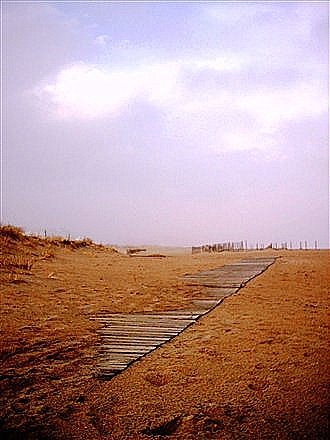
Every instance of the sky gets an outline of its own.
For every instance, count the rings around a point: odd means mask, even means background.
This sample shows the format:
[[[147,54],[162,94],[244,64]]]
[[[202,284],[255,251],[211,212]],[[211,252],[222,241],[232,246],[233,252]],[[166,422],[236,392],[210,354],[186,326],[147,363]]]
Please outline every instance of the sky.
[[[30,232],[90,237],[98,242],[116,244],[153,244],[183,246],[245,240],[250,244],[292,241],[294,245],[307,240],[310,246],[329,247],[329,31],[328,2],[26,2],[2,1],[2,222],[18,225]]]

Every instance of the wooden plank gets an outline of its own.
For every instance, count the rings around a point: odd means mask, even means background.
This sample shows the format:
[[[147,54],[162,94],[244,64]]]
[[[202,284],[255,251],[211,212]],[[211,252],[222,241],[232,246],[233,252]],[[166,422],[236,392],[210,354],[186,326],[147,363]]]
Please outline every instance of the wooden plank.
[[[135,333],[139,333],[158,334],[160,333],[165,334],[175,334],[179,332],[181,328],[177,328],[174,330],[169,330],[168,328],[164,327],[153,327],[153,331],[150,327],[124,326],[109,326],[98,330],[99,335],[100,334],[106,334],[111,333],[116,334],[122,332],[124,335],[126,331],[128,335],[129,334],[137,332]]]
[[[131,328],[125,327],[126,328],[121,327],[115,328],[108,329],[108,332],[104,332],[99,336],[106,335],[117,335],[122,334],[128,336],[140,336],[145,337],[143,336],[170,337],[176,335],[182,332],[185,328],[176,329],[175,331],[164,328],[153,328],[153,330],[147,327],[141,328],[133,327],[129,327]]]
[[[107,323],[110,327],[119,324],[131,326],[155,326],[159,327],[178,328],[182,328],[196,321],[194,320],[186,320],[176,321],[164,319],[165,320],[154,319],[156,320],[147,319],[149,320],[138,319],[134,319],[130,320],[128,316],[127,318],[113,318]]]
[[[128,322],[114,322],[104,328],[108,330],[115,330],[119,328],[130,330],[141,329],[150,329],[150,331],[155,330],[160,331],[165,330],[172,332],[180,331],[180,330],[185,328],[191,324],[192,323],[188,323],[183,325],[178,326],[174,326],[169,324],[158,325],[157,323],[145,323],[139,322],[141,323],[134,322],[130,323]]]
[[[129,363],[131,363],[131,361],[127,362],[128,361],[122,361],[118,360],[118,361],[113,360],[113,361],[106,360],[102,360],[102,361],[98,363],[98,368],[102,370],[106,370],[110,372],[111,370],[114,371],[119,368],[126,368]]]
[[[104,328],[109,329],[125,328],[130,329],[136,329],[141,328],[143,329],[148,328],[157,330],[162,329],[167,329],[170,331],[175,331],[178,329],[187,327],[190,324],[181,325],[177,325],[175,326],[166,324],[164,325],[157,325],[157,323],[151,323],[135,322],[131,322],[131,323],[127,321],[123,322],[119,321],[117,322],[113,322],[105,325]]]
[[[121,340],[117,341],[113,339],[105,338],[102,342],[98,347],[102,348],[103,345],[118,345],[122,344],[141,345],[146,346],[150,345],[151,346],[159,346],[166,342],[168,342],[168,339],[159,340],[155,340],[150,338],[149,339],[137,340]]]
[[[126,368],[132,363],[135,361],[133,360],[127,361],[123,360],[123,361],[119,359],[118,361],[114,360],[112,361],[108,361],[102,364],[100,364],[98,365],[98,369],[104,372],[115,372],[119,370],[122,370]]]
[[[143,333],[148,332],[148,334],[158,333],[171,334],[175,334],[180,331],[181,328],[187,328],[185,327],[181,327],[173,329],[169,329],[166,327],[157,327],[133,326],[129,326],[122,325],[118,326],[109,326],[98,329],[97,333],[99,334],[114,333],[123,332],[124,335],[126,331],[128,334],[136,332],[138,333],[141,332]]]
[[[103,336],[102,341],[104,342],[108,341],[121,342],[131,342],[138,343],[152,341],[155,343],[161,343],[168,340],[167,336],[162,338],[152,337],[137,337],[123,336],[117,337],[107,336]]]
[[[150,339],[147,341],[142,341],[132,342],[132,345],[144,344],[145,345],[153,345],[157,346],[161,345],[170,340],[171,340],[171,338],[167,338],[167,339],[160,341],[154,341],[151,339]],[[101,344],[97,346],[100,348],[101,348],[103,344],[108,344],[110,345],[114,343],[114,341],[112,340],[106,339],[100,343]],[[130,341],[123,341],[123,343],[127,343]]]
[[[219,292],[217,292],[217,288],[207,288],[205,293],[203,297],[211,300],[213,299],[218,301],[223,299],[231,295],[237,291],[237,289],[232,289],[232,293],[228,294]]]
[[[143,357],[147,354],[152,352],[154,350],[148,350],[148,351],[141,353],[134,353],[124,352],[110,353],[105,356],[103,352],[101,355],[104,355],[103,362],[109,362],[107,361],[115,362],[119,362],[124,363],[124,362],[128,363],[133,362]]]
[[[143,323],[130,323],[132,324],[119,322],[117,323],[111,323],[113,324],[107,326],[106,329],[110,330],[123,329],[129,330],[142,329],[150,329],[150,331],[155,330],[159,331],[166,330],[170,332],[174,332],[179,331],[182,329],[186,328],[189,324],[178,326],[174,326],[176,327],[165,325],[147,324],[143,325]]]
[[[167,334],[163,334],[162,336],[157,336],[153,333],[156,333],[154,332],[143,332],[147,334],[142,334],[132,335],[132,332],[125,333],[120,333],[115,331],[113,332],[109,329],[104,329],[106,330],[99,329],[98,333],[101,339],[110,337],[116,339],[122,338],[123,339],[137,339],[137,340],[154,338],[155,340],[159,339],[161,340],[169,337],[171,336]],[[156,332],[158,334],[160,332]],[[174,333],[177,334],[177,332]]]
[[[206,291],[209,292],[217,293],[225,295],[230,295],[239,290],[236,288],[224,287],[226,288],[219,287],[221,288],[213,288]]]
[[[174,334],[176,335],[169,335],[163,336],[161,342],[158,343],[163,343],[170,340],[171,339],[176,336],[177,336],[178,333]],[[146,334],[142,336],[149,339],[147,340],[152,340],[153,336],[154,335],[150,336],[147,334]],[[106,335],[104,341],[108,341],[109,339],[109,335]],[[112,334],[111,336],[111,340],[115,340],[115,338],[112,338]],[[101,337],[101,344],[103,340]],[[134,335],[132,336],[136,336],[138,335]],[[158,335],[155,337],[159,337]]]
[[[111,361],[112,362],[118,362],[125,363],[127,364],[136,360],[143,356],[143,354],[135,355],[137,354],[123,353],[114,353],[110,354],[100,353],[99,365],[103,363]]]
[[[109,359],[105,359],[98,363],[99,368],[105,368],[110,369],[114,367],[115,365],[121,367],[126,367],[127,364],[133,362],[130,360],[122,360],[122,361],[118,359],[119,360],[113,359],[114,360]]]
[[[162,332],[162,331],[175,334],[176,332],[181,330],[185,328],[187,326],[177,327],[153,326],[147,325],[144,326],[140,324],[138,325],[133,325],[135,324],[129,325],[125,325],[118,323],[118,325],[114,324],[110,326],[107,327],[108,329],[113,330],[121,330],[125,332],[126,331],[135,331],[137,330],[148,331],[152,332],[153,330],[156,331]]]
[[[128,336],[133,336],[131,335],[138,336],[145,336],[150,337],[154,336],[159,337],[170,337],[175,336],[181,332],[177,331],[173,332],[163,331],[156,331],[150,332],[152,331],[135,330],[131,330],[119,329],[118,331],[114,330],[107,332],[103,332],[103,334],[116,336],[117,335],[125,334]]]
[[[123,348],[120,348],[116,349],[112,349],[107,352],[108,353],[103,352],[99,353],[105,355],[105,353],[110,360],[112,355],[123,354],[132,355],[132,357],[134,357],[138,358],[154,350],[154,348],[150,349],[149,348],[143,349],[134,348],[128,349]]]
[[[205,310],[206,309],[201,309],[197,308],[197,305],[195,310],[194,308],[194,310],[198,315],[198,317],[200,317],[206,313]]]
[[[219,302],[218,300],[214,300],[200,299],[195,299],[197,300],[193,300],[192,303],[198,305],[207,307],[212,308],[218,304]]]
[[[191,317],[191,312],[190,314],[188,310],[178,310],[174,311],[166,311],[156,312],[152,313],[152,316],[164,318],[162,317],[170,317],[174,319],[190,319]]]
[[[109,365],[109,368],[100,368],[98,369],[99,373],[99,376],[101,379],[108,380],[112,379],[115,375],[121,372],[129,366],[127,365],[123,367],[119,367],[111,368]]]
[[[119,320],[121,319],[126,320],[128,317],[133,319],[131,321],[161,321],[159,322],[171,321],[175,323],[194,321],[194,314],[178,315],[171,315],[167,314],[162,315],[158,314],[154,316],[130,316],[129,314],[116,315],[104,317],[96,320],[102,324],[110,322],[113,320]]]
[[[198,316],[198,315],[195,314],[195,313],[191,313],[193,314],[188,315],[187,314],[185,319],[190,319],[194,321],[195,321]],[[174,318],[175,320],[175,315]]]
[[[107,354],[116,353],[118,349],[119,350],[127,350],[127,352],[131,353],[135,352],[140,349],[141,349],[141,351],[149,350],[150,351],[155,349],[161,346],[164,343],[158,344],[147,344],[143,343],[135,344],[114,344],[106,342],[105,342],[103,346],[99,347],[98,348],[98,354],[107,353]],[[134,350],[135,347],[138,350]]]
[[[125,363],[125,362],[122,363],[110,362],[103,366],[98,366],[98,368],[101,372],[105,373],[109,372],[112,373],[116,373],[121,371],[129,366],[132,362]]]
[[[241,261],[236,263],[231,263],[230,266],[233,267],[244,267],[244,268],[248,266],[253,266],[260,263],[256,262],[246,261]]]
[[[142,354],[132,356],[126,353],[117,353],[119,354],[113,355],[103,356],[103,357],[99,359],[98,365],[100,365],[104,364],[108,362],[119,363],[123,364],[125,363],[127,364],[133,362],[143,356]]]
[[[133,318],[135,317],[158,318],[183,319],[183,320],[188,319],[193,319],[192,316],[193,315],[186,310],[181,312],[179,311],[171,311],[157,312],[150,314],[151,313],[146,314],[136,313],[129,314],[125,313],[116,313],[108,314],[98,317],[93,317],[90,319],[99,320],[107,320],[114,317],[125,317],[129,315]]]
[[[104,352],[99,352],[99,361],[102,362],[106,361],[111,359],[114,360],[120,357],[124,359],[125,358],[127,362],[129,362],[133,359],[137,359],[145,354],[145,353],[128,352],[122,351],[123,352],[118,352],[102,351]],[[151,351],[150,349],[148,352]]]
[[[215,283],[210,283],[204,282],[206,283],[200,282],[202,283],[189,283],[191,282],[187,283],[187,286],[201,286],[211,288],[239,288],[243,287],[244,284],[242,283],[238,284],[238,283],[233,284]]]
[[[108,359],[98,364],[98,367],[101,368],[109,370],[120,369],[125,368],[130,364],[136,361],[136,359],[133,359],[120,358],[116,359]]]
[[[178,319],[174,319],[170,316],[160,316],[162,317],[154,316],[133,316],[127,315],[125,316],[114,316],[108,319],[107,322],[120,321],[139,322],[154,322],[165,323],[169,322],[174,324],[175,325],[179,325],[182,323],[186,323],[193,322],[193,319],[182,319],[184,318]]]
[[[104,361],[108,359],[114,359],[117,357],[124,357],[129,360],[130,359],[135,358],[134,359],[144,355],[146,353],[144,352],[135,352],[126,350],[120,351],[115,351],[107,349],[105,349],[101,351],[98,351],[98,358],[100,361]],[[149,350],[147,352],[151,351],[153,350]]]
[[[101,349],[100,352],[104,350],[106,350],[110,353],[124,352],[133,353],[145,352],[149,350],[153,350],[159,346],[157,345],[145,345],[138,344],[140,345],[124,344],[103,344]]]
[[[153,316],[149,315],[137,315],[124,314],[120,314],[116,315],[113,315],[105,316],[97,320],[104,322],[110,321],[113,319],[124,319],[128,317],[128,316],[133,320],[161,320],[184,321],[194,319],[190,317],[192,316],[191,315],[187,315],[187,317],[183,315],[163,315],[158,314]]]
[[[101,349],[114,350],[117,348],[129,348],[134,347],[139,349],[154,348],[159,346],[159,344],[154,344],[148,343],[140,344],[142,343],[136,344],[128,342],[115,343],[114,341],[110,342],[106,342],[102,343],[99,347]]]
[[[195,320],[192,318],[171,318],[173,317],[167,315],[163,316],[131,316],[128,314],[126,315],[116,316],[112,316],[107,318],[103,318],[100,322],[105,323],[110,323],[114,321],[118,321],[141,322],[158,322],[162,323],[169,322],[175,324],[173,325],[178,325],[182,323],[187,323],[192,322]]]

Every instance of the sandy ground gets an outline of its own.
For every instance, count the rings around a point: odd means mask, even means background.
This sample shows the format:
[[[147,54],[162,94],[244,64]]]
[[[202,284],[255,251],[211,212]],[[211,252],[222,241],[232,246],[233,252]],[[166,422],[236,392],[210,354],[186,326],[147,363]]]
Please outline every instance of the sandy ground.
[[[1,268],[1,438],[8,439],[237,439],[326,439],[329,435],[329,326],[328,309],[330,277],[328,251],[267,251],[205,255],[176,254],[165,258],[147,257],[130,257],[95,247],[74,250],[61,247],[33,245],[24,248],[25,257],[33,258],[33,269],[11,271]],[[200,293],[200,288],[186,286],[179,276],[211,268],[254,255],[273,255],[280,257],[269,269],[169,343],[149,354],[110,381],[101,381],[95,376],[96,332],[97,324],[89,318],[97,313],[167,310],[188,308],[192,298]],[[18,252],[14,245],[8,251]]]

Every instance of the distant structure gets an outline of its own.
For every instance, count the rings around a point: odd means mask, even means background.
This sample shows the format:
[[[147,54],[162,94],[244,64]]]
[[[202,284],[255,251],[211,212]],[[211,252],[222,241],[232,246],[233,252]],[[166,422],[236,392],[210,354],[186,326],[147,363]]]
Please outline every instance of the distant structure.
[[[130,248],[126,250],[126,254],[130,256],[133,255],[135,255],[141,252],[145,252],[146,250],[147,249],[135,248]]]
[[[247,243],[243,241],[239,241],[241,242],[231,242],[219,243],[211,245],[205,245],[194,247],[192,247],[192,254],[203,253],[207,252],[209,253],[213,252],[234,251],[241,251],[247,249]]]
[[[227,251],[233,251],[256,250],[272,249],[277,250],[292,250],[294,249],[292,241],[289,242],[289,246],[287,242],[278,243],[274,242],[267,245],[257,242],[255,246],[249,247],[247,241],[233,242],[228,242],[213,244],[209,244],[198,246],[192,246],[192,254],[207,253],[213,253]],[[304,248],[302,240],[299,243],[299,250],[306,250],[310,249],[306,240],[304,242]],[[317,239],[314,242],[314,249],[317,250],[318,246]]]

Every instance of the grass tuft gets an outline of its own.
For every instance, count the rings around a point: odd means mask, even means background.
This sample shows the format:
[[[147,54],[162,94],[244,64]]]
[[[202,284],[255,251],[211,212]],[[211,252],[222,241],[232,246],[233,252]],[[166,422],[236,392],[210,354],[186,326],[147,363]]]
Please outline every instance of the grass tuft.
[[[12,270],[18,269],[21,270],[29,271],[32,269],[33,263],[33,259],[31,258],[21,256],[11,255],[5,255],[7,256],[3,256],[0,260],[0,268],[4,268]]]
[[[6,238],[9,239],[16,241],[20,241],[21,240],[25,237],[23,229],[19,227],[10,225],[4,225],[0,227],[0,237]]]

